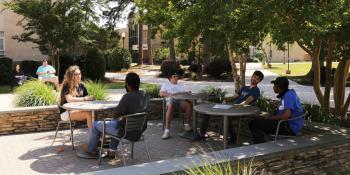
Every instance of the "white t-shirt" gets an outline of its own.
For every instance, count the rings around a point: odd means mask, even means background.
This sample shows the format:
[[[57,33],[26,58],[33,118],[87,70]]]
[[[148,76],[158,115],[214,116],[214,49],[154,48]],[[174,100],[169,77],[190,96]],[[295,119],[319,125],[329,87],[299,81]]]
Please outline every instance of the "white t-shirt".
[[[160,91],[162,92],[166,92],[172,94],[184,92],[188,92],[188,90],[186,90],[185,86],[182,86],[184,85],[177,83],[179,84],[172,84],[169,80],[169,82],[162,84]],[[165,98],[168,100],[169,98],[170,97]]]

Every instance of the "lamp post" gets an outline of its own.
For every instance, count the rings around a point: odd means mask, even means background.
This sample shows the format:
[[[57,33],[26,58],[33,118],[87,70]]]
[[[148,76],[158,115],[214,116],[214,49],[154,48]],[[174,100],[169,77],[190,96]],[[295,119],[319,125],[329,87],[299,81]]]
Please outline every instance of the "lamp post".
[[[121,35],[123,42],[123,49],[124,47],[124,42],[126,35],[125,31],[124,33],[123,31]]]
[[[287,54],[288,64],[288,68],[286,72],[286,74],[291,74],[291,70],[289,68],[289,43],[287,43]]]

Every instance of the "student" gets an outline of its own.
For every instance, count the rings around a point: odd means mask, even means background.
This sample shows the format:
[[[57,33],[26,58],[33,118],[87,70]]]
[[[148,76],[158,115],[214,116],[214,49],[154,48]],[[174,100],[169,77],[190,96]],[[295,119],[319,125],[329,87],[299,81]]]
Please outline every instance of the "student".
[[[38,75],[38,79],[41,81],[46,82],[50,82],[54,83],[55,86],[57,91],[59,90],[59,83],[58,78],[59,77],[55,76],[56,70],[50,65],[48,65],[48,62],[46,58],[42,60],[42,65],[38,67],[36,74]]]
[[[19,86],[22,85],[27,78],[28,77],[24,76],[24,74],[22,70],[21,69],[19,64],[16,64],[15,69],[13,72],[13,77],[11,85],[11,91],[13,91],[13,87],[15,86]]]
[[[255,71],[252,76],[251,78],[251,82],[250,86],[245,86],[241,88],[239,94],[225,99],[225,102],[232,102],[235,104],[239,104],[254,105],[260,96],[260,90],[258,86],[257,86],[264,78],[264,74],[260,71]],[[209,118],[208,116],[203,118],[202,127],[201,125],[200,131],[197,135],[195,139],[196,140],[204,140],[205,138],[205,133],[206,133],[209,122]],[[232,125],[232,119],[229,119],[229,125],[230,143],[235,143],[236,141],[236,134]]]
[[[273,88],[274,92],[278,94],[277,98],[281,99],[280,100],[280,104],[276,110],[276,114],[269,116],[264,116],[261,118],[255,119],[250,122],[249,125],[250,130],[253,136],[253,143],[261,143],[265,142],[265,134],[275,134],[279,120],[285,120],[301,116],[303,114],[303,110],[299,99],[296,93],[293,89],[288,89],[289,83],[287,77],[279,77],[274,80],[270,82],[274,84]],[[286,122],[282,122],[280,126],[279,133],[285,135],[295,135],[300,132],[303,124],[303,118],[298,118],[300,119],[293,120]]]
[[[179,73],[176,71],[174,71],[169,74],[168,79],[169,81],[165,83],[161,86],[160,92],[160,96],[165,98],[166,102],[167,112],[166,110],[165,128],[163,134],[161,138],[164,139],[168,139],[170,136],[170,124],[173,117],[173,110],[175,105],[180,105],[180,107],[184,110],[185,114],[185,120],[184,129],[185,131],[189,131],[192,129],[189,124],[190,116],[191,118],[192,108],[192,104],[190,101],[186,100],[176,100],[171,96],[180,93],[190,92],[181,84],[178,84],[179,77]]]
[[[77,102],[90,101],[95,99],[91,96],[89,96],[87,91],[85,87],[81,82],[81,72],[78,66],[70,66],[66,71],[62,85],[61,96],[60,94],[61,100],[61,106],[69,102]],[[68,112],[64,109],[62,108],[58,108],[60,109],[61,117],[62,120],[69,120],[69,118],[68,118],[70,115],[71,120],[84,121],[86,120],[88,128],[92,128],[92,113],[89,111],[85,111],[73,110],[69,111],[69,115],[69,116],[68,116]]]
[[[118,105],[113,112],[114,119],[110,121],[106,121],[106,127],[105,129],[106,133],[117,136],[119,130],[122,125],[120,120],[118,120],[118,117],[131,114],[143,112],[147,110],[149,103],[149,99],[147,94],[143,91],[139,91],[140,81],[140,77],[135,73],[131,72],[127,74],[125,81],[125,86],[127,93],[123,95]],[[94,121],[92,132],[89,135],[88,148],[84,151],[94,158],[97,158],[97,149],[99,141],[103,128],[103,121]],[[118,141],[112,138],[110,144],[110,152],[117,151]]]

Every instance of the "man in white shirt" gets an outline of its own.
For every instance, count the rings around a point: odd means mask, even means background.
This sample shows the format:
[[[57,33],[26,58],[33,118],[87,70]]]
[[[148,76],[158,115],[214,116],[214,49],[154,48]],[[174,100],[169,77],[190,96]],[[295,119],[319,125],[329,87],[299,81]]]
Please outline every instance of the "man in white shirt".
[[[192,129],[189,124],[190,119],[192,111],[192,104],[190,101],[186,100],[176,100],[171,96],[180,93],[184,93],[189,92],[183,85],[179,84],[178,83],[179,77],[179,73],[174,71],[174,72],[169,75],[168,79],[169,81],[161,86],[160,92],[160,96],[165,98],[166,102],[167,109],[166,113],[165,126],[164,132],[161,139],[165,139],[169,138],[170,134],[170,123],[172,119],[174,106],[178,103],[182,109],[185,113],[185,120],[184,129],[185,131],[189,131]]]

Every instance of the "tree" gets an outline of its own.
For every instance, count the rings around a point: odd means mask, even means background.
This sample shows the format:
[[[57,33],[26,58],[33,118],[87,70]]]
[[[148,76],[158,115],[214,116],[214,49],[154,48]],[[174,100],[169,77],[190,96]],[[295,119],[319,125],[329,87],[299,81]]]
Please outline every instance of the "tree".
[[[86,19],[92,16],[91,9],[87,11],[90,6],[88,1],[84,2],[83,7],[79,0],[52,1],[50,0],[15,0],[5,3],[5,7],[22,16],[23,16],[23,20],[21,20],[20,25],[24,28],[24,32],[22,34],[12,37],[21,42],[32,42],[38,45],[38,47],[43,54],[47,54],[50,56],[53,66],[56,67],[58,74],[59,72],[59,55],[62,53],[67,52],[79,42],[84,33],[84,25],[87,21]]]
[[[345,116],[350,104],[350,94],[345,98],[345,88],[350,62],[349,50],[350,26],[350,17],[349,13],[350,1],[346,0],[322,1],[313,0],[309,1],[275,1],[269,1],[263,10],[270,16],[269,18],[273,23],[271,32],[273,40],[276,44],[281,45],[287,42],[297,42],[299,46],[311,56],[313,73],[313,87],[317,98],[323,109],[330,111],[331,74],[332,61],[338,60],[339,62],[334,78],[334,85],[333,89],[335,108],[332,113],[339,116]],[[320,82],[320,54],[322,45],[325,45],[326,59],[326,79],[324,92],[322,92]]]

